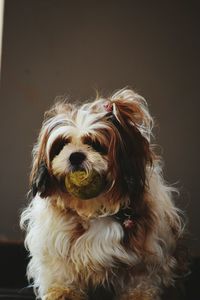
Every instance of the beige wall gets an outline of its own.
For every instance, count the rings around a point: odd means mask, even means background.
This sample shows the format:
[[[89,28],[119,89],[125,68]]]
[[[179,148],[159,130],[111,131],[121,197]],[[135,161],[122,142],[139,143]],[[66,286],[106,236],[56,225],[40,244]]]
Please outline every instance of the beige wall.
[[[146,97],[157,124],[157,142],[161,145],[165,161],[165,176],[171,183],[177,182],[182,194],[178,201],[180,206],[185,208],[190,219],[191,243],[194,250],[200,251],[199,190],[199,87],[199,37],[198,10],[193,1],[156,1],[122,1],[16,0],[6,0],[2,64],[2,74],[0,94],[1,100],[1,149],[0,162],[1,170],[0,235],[11,239],[19,237],[18,218],[20,210],[26,203],[31,149],[41,124],[43,113],[51,104],[57,95],[68,94],[74,99],[86,99],[94,96],[96,88],[106,94],[128,85],[133,87],[140,93]]]

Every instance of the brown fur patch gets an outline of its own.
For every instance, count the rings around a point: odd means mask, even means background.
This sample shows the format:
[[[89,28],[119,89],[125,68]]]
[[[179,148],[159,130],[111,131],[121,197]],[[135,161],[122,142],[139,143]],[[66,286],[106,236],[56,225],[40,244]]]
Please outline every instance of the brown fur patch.
[[[82,300],[87,299],[84,296],[77,292],[77,290],[68,288],[55,287],[51,287],[53,288],[50,288],[47,294],[43,297],[42,296],[42,300]]]

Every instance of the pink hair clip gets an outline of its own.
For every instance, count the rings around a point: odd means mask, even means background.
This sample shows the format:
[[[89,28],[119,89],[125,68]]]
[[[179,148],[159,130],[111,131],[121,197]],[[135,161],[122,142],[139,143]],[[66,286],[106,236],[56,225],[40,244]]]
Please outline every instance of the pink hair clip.
[[[130,219],[126,219],[123,223],[123,224],[126,229],[130,229],[133,228],[134,224],[134,221]]]
[[[104,103],[104,107],[107,112],[112,112],[113,110],[113,104],[109,102],[105,104]]]

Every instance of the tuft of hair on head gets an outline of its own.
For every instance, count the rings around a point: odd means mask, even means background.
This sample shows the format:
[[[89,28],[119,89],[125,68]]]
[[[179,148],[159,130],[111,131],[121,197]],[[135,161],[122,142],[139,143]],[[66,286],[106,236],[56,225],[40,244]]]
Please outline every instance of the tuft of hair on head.
[[[73,104],[69,103],[67,98],[61,97],[57,98],[56,97],[55,103],[51,108],[44,113],[44,122],[56,116],[57,115],[69,113],[73,111],[75,106]]]
[[[128,129],[128,127],[132,126],[136,127],[147,140],[150,141],[153,125],[153,120],[149,112],[146,100],[141,96],[132,90],[124,88],[124,89],[118,91],[111,96],[110,100],[113,106],[113,113],[119,122],[124,128]]]

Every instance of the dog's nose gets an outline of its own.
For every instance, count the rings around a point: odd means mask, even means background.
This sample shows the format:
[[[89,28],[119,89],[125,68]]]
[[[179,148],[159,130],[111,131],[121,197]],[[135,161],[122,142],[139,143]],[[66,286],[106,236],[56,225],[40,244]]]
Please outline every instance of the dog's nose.
[[[80,152],[75,152],[71,154],[69,158],[70,163],[73,165],[79,165],[84,161],[86,157],[84,153]]]

